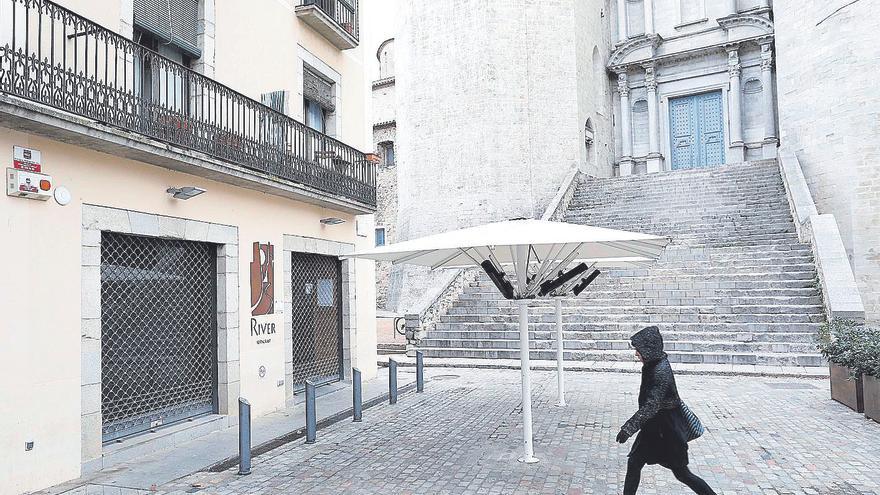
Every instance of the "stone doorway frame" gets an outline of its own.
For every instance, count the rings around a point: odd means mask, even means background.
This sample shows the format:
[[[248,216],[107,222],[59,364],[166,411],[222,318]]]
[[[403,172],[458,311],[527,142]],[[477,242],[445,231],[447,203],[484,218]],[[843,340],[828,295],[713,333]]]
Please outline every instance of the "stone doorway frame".
[[[101,400],[101,240],[103,231],[161,238],[212,243],[217,246],[217,379],[218,415],[236,415],[240,388],[239,349],[239,235],[237,226],[226,225],[96,205],[82,204],[81,267],[81,453],[83,463],[100,458],[103,452]]]
[[[339,258],[355,251],[355,244],[301,236],[284,234],[283,239],[283,305],[285,381],[285,397],[288,404],[294,400],[293,381],[293,364],[292,347],[293,343],[292,320],[292,253],[314,254]],[[343,380],[350,381],[353,358],[357,353],[356,325],[356,296],[355,259],[341,259],[342,360]]]

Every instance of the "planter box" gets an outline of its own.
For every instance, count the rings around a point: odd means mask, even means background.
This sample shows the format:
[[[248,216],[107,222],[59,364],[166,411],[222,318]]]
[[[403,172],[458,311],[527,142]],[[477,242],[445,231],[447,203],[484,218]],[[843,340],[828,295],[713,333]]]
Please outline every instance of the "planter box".
[[[880,378],[865,375],[863,376],[864,398],[864,412],[867,417],[880,423]]]
[[[851,369],[839,366],[830,362],[830,375],[831,393],[832,399],[841,403],[860,413],[864,412],[863,385],[862,377],[851,378]]]

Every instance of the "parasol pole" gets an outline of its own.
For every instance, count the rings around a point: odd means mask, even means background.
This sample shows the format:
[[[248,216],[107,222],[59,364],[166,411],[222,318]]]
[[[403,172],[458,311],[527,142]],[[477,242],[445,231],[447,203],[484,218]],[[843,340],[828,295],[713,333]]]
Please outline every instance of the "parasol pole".
[[[556,317],[556,336],[557,358],[557,406],[562,407],[566,406],[565,397],[565,389],[564,368],[563,364],[564,360],[563,327],[562,304],[562,300],[558,297],[555,301]]]
[[[534,455],[533,447],[531,395],[531,388],[529,354],[528,317],[528,300],[521,299],[517,301],[519,309],[520,350],[521,366],[522,400],[524,456],[518,459],[521,462],[531,464],[539,461]]]
[[[532,426],[531,387],[529,356],[528,309],[529,299],[519,299],[517,302],[519,309],[520,350],[521,368],[522,402],[523,420],[523,435],[524,455],[518,460],[526,464],[537,463],[538,459],[534,456]],[[527,286],[528,266],[528,246],[517,246],[514,261],[514,266],[521,298]]]

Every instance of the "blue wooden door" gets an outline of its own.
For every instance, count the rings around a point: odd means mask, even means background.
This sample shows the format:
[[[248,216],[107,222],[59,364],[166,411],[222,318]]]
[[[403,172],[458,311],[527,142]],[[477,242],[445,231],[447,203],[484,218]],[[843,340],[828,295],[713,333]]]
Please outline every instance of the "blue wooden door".
[[[669,103],[672,169],[682,169],[714,166],[724,164],[724,136],[722,94],[719,91],[671,99]]]

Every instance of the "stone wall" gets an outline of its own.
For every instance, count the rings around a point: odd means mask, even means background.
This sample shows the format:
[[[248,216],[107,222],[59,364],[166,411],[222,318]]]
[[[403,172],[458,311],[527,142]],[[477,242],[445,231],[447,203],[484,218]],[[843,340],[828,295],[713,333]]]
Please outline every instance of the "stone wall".
[[[405,2],[401,8],[402,26],[396,42],[399,213],[396,239],[400,240],[513,217],[539,217],[570,170],[585,165],[586,155],[583,135],[586,116],[595,114],[596,106],[579,92],[593,90],[578,81],[596,46],[607,49],[601,30],[593,31],[608,19],[600,16],[599,0],[586,7],[576,0],[515,0],[504,2],[461,0],[452,8],[444,2]],[[395,285],[418,298],[426,281],[418,281],[395,271]],[[398,310],[409,311],[420,304],[402,295],[388,302]],[[599,16],[596,22],[578,23],[578,16]],[[608,109],[602,132],[608,132]],[[589,51],[579,60],[581,48]]]
[[[578,118],[580,126],[580,138],[578,142],[581,154],[580,161],[580,170],[586,174],[599,177],[608,177],[612,175],[614,163],[612,91],[605,67],[613,44],[611,28],[610,0],[583,0],[576,3],[576,24],[586,28],[576,30],[576,49],[578,94]],[[590,145],[586,141],[586,125],[588,118],[593,129],[593,141]]]
[[[781,145],[798,156],[819,212],[835,214],[861,292],[868,319],[880,319],[880,179],[880,169],[875,162],[880,150],[880,94],[876,82],[876,72],[880,64],[880,34],[875,25],[880,15],[880,6],[876,2],[841,0],[775,0],[774,5],[777,37],[776,46],[778,54],[777,79]]]
[[[380,165],[377,170],[377,210],[375,217],[376,227],[385,227],[385,243],[394,242],[397,211],[397,169],[393,166]],[[387,300],[388,284],[391,268],[391,262],[376,262],[376,269],[376,308],[385,309]]]

